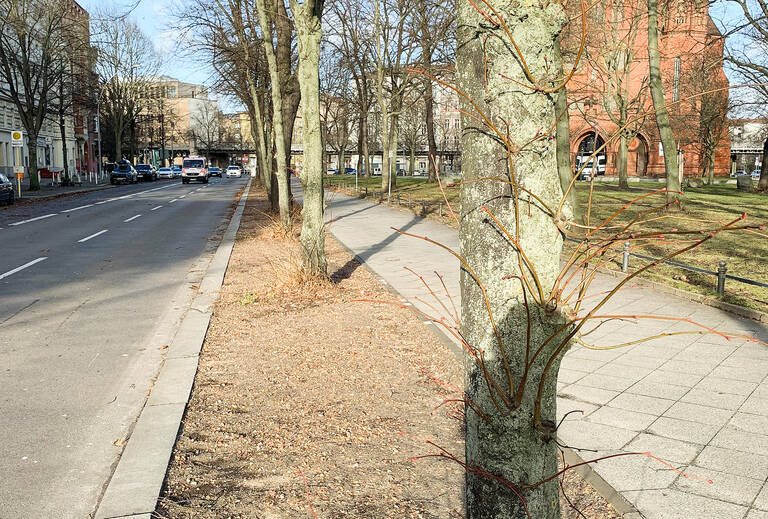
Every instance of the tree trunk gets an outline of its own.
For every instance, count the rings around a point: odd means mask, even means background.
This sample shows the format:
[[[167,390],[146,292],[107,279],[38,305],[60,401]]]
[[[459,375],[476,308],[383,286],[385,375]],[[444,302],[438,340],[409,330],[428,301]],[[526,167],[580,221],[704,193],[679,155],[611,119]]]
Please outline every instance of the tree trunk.
[[[472,470],[467,470],[466,497],[467,519],[525,519],[524,503],[496,477],[516,485],[524,498],[531,518],[555,519],[560,517],[557,478],[524,491],[522,486],[535,484],[556,473],[558,449],[555,441],[556,385],[560,359],[565,347],[557,349],[563,338],[552,340],[533,361],[528,362],[526,335],[530,329],[530,352],[536,351],[551,334],[568,321],[564,309],[543,308],[558,273],[563,241],[552,216],[528,203],[528,196],[511,185],[493,182],[465,182],[460,189],[460,246],[462,255],[487,290],[488,301],[498,327],[498,337],[494,333],[486,311],[484,293],[465,268],[461,272],[462,310],[461,332],[469,344],[480,351],[487,371],[471,359],[466,364],[466,396],[471,404],[466,410],[466,462]],[[557,207],[562,195],[557,162],[557,145],[555,139],[536,139],[541,129],[556,126],[555,96],[539,92],[503,78],[501,74],[530,86],[510,43],[498,37],[498,32],[470,2],[461,2],[458,11],[457,75],[460,88],[494,121],[515,121],[508,129],[512,143],[531,142],[525,152],[509,157],[507,150],[470,116],[463,115],[463,180],[485,177],[488,171],[506,172],[511,180],[532,190],[548,207]],[[511,2],[507,0],[488,0],[514,35],[534,79],[538,80],[561,67],[556,37],[568,19],[559,2]],[[541,281],[541,295],[528,292],[526,305],[519,281],[502,281],[504,276],[525,276],[533,284],[529,270],[522,268],[520,255],[490,218],[485,208],[493,213],[523,249]],[[471,114],[476,113],[468,101],[462,99],[462,110]],[[485,373],[497,384],[498,389],[489,389]],[[526,212],[517,219],[517,210]],[[480,470],[493,475],[485,478]]]
[[[410,176],[414,176],[415,172],[415,146],[411,146],[410,152],[409,167],[409,174]]]
[[[648,0],[648,33],[649,73],[649,86],[655,112],[657,125],[664,153],[667,194],[667,202],[671,203],[679,199],[679,193],[681,189],[677,156],[677,149],[674,135],[671,128],[669,115],[666,105],[665,95],[660,66],[660,56],[658,36],[658,0]]]
[[[568,192],[567,203],[572,214],[575,215],[578,211],[575,195],[575,186],[573,183],[574,172],[572,168],[570,148],[570,122],[566,89],[562,89],[555,94],[555,105],[557,120],[556,136],[557,140],[557,165],[561,188],[563,193]]]
[[[429,78],[425,78],[425,119],[429,157],[427,162],[428,166],[428,173],[429,177],[428,182],[437,182],[437,148],[434,123],[434,95],[432,82]]]
[[[368,142],[369,133],[368,120],[367,114],[364,119],[361,119],[362,148],[362,152],[364,159],[363,171],[358,170],[358,174],[364,174],[365,178],[370,178],[372,174],[371,167],[371,160]]]
[[[629,189],[628,180],[628,137],[625,132],[622,131],[619,138],[619,144],[617,162],[619,181],[619,189]],[[623,126],[626,122],[622,122],[619,126]]]
[[[761,172],[758,184],[758,190],[763,191],[768,191],[768,140],[766,140],[763,146]]]
[[[357,150],[358,154],[357,167],[357,171],[358,175],[362,175],[365,168],[363,166],[364,162],[363,145],[363,139],[364,141],[363,132],[363,121],[364,117],[361,111],[359,118],[359,126],[360,130],[358,133]]]
[[[40,180],[37,166],[38,162],[37,155],[37,146],[38,132],[30,132],[28,129],[28,142],[29,164],[27,174],[29,175],[30,183],[29,191],[36,191],[40,189]],[[20,154],[21,156],[21,161],[20,165],[24,166],[23,147]]]
[[[322,35],[321,17],[322,11],[322,0],[306,0],[300,7],[295,0],[290,0],[298,34],[299,57],[298,77],[302,101],[304,160],[301,176],[303,188],[303,223],[300,239],[305,267],[314,275],[326,276],[327,268],[325,252],[324,201],[323,182],[323,161],[324,153],[321,130],[319,90],[320,85],[319,70],[320,43]]]
[[[67,133],[66,130],[65,118],[60,114],[59,121],[59,126],[62,143],[63,172],[63,185],[70,186],[68,185],[73,185],[68,165]]]
[[[271,43],[273,39],[272,23],[265,7],[265,0],[256,0],[259,21],[264,34],[265,48],[271,84],[272,109],[273,113],[272,121],[275,135],[274,141],[276,150],[275,158],[277,163],[277,169],[278,203],[281,223],[286,231],[291,225],[291,207],[287,166],[287,160],[285,132],[283,124],[283,114],[281,84],[281,75],[286,72],[278,69],[278,65],[274,49]]]

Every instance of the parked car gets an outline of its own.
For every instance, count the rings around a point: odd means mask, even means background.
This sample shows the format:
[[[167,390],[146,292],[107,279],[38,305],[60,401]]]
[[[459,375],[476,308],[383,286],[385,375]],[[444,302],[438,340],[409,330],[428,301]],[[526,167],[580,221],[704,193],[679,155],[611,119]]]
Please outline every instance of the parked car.
[[[110,173],[110,184],[116,184],[122,181],[129,183],[138,183],[138,173],[128,160],[124,160],[119,162],[114,170]]]
[[[357,174],[357,170],[354,168],[350,167],[346,167],[343,172],[347,175],[355,175]]]
[[[746,170],[741,169],[736,171],[735,176],[739,177],[737,176],[747,175],[747,174]]]
[[[180,165],[172,165],[171,168],[173,173],[173,177],[171,178],[177,178],[181,176],[182,172],[182,166]]]
[[[751,173],[751,177],[756,180],[759,180],[761,173],[761,169],[756,169]]]
[[[337,175],[339,172],[339,170],[337,169],[328,169],[326,172],[327,175]]]
[[[166,178],[171,179],[175,177],[175,175],[173,171],[170,167],[163,167],[158,170],[157,173],[158,178]]]
[[[236,165],[231,165],[227,167],[226,174],[227,177],[238,177],[238,178],[242,176],[242,171],[240,167]]]
[[[208,171],[210,177],[215,176],[219,177],[220,179],[222,176],[222,171],[220,168],[216,167],[209,167]]]
[[[209,180],[209,176],[207,164],[205,158],[200,156],[190,156],[184,158],[181,171],[182,179],[182,183],[186,184],[193,180],[197,180],[207,184]]]
[[[156,181],[158,177],[157,172],[153,166],[148,164],[139,164],[134,167],[142,180],[149,181]]]
[[[13,184],[4,174],[0,174],[0,200],[5,200],[8,205],[14,204],[15,198]]]

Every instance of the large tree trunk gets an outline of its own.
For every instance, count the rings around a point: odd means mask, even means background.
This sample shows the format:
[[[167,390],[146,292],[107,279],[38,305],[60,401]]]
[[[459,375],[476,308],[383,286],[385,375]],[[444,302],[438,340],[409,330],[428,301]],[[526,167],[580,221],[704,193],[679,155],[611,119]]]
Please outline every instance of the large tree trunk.
[[[766,140],[763,146],[762,159],[761,172],[758,184],[758,190],[763,191],[768,191],[768,140]]]
[[[273,113],[272,122],[275,134],[275,155],[277,171],[278,198],[280,219],[285,230],[289,229],[291,225],[291,206],[289,186],[289,179],[287,169],[288,159],[286,147],[285,131],[283,121],[283,99],[281,89],[281,76],[287,72],[279,69],[274,48],[272,47],[273,35],[271,18],[267,14],[267,10],[265,6],[265,0],[256,0],[259,21],[264,35],[265,49],[272,88],[271,89],[272,107]]]
[[[560,518],[557,478],[525,491],[523,486],[537,483],[557,472],[556,415],[556,382],[562,350],[554,354],[562,338],[551,341],[533,361],[527,362],[526,334],[530,329],[530,352],[536,351],[552,333],[568,321],[563,309],[543,308],[559,271],[563,239],[551,216],[512,185],[496,182],[466,182],[461,186],[460,253],[486,288],[489,304],[498,325],[498,338],[494,332],[485,307],[484,293],[465,268],[461,272],[463,338],[481,352],[487,372],[475,361],[466,362],[466,396],[471,404],[466,411],[466,464],[491,474],[491,478],[469,469],[466,484],[467,515],[468,519],[521,519],[527,517],[521,499],[494,478],[502,478],[520,489],[531,517],[538,519]],[[563,193],[558,174],[556,140],[537,138],[541,129],[556,126],[555,96],[520,86],[502,76],[530,85],[511,46],[470,2],[460,2],[458,9],[457,75],[460,87],[506,133],[505,121],[515,121],[508,129],[512,143],[530,142],[525,152],[509,157],[508,151],[471,117],[463,116],[463,167],[464,181],[487,176],[488,171],[507,172],[510,180],[531,190],[549,207],[557,207]],[[515,37],[534,79],[539,80],[561,66],[556,37],[568,19],[559,2],[528,2],[504,0],[489,0]],[[515,247],[489,218],[486,208],[496,216],[525,252],[541,283],[543,296],[529,292],[526,307],[520,283],[515,280],[502,281],[505,276],[525,275],[533,285],[529,269],[523,269]],[[462,110],[471,114],[475,109],[462,99]],[[486,374],[499,388],[489,389]],[[536,398],[541,383],[541,398]]]
[[[303,223],[300,239],[305,267],[314,275],[326,275],[327,267],[324,247],[325,243],[323,178],[323,158],[324,154],[321,130],[319,91],[319,60],[322,31],[321,22],[322,0],[306,0],[300,7],[295,0],[290,0],[297,30],[299,51],[299,63],[298,78],[301,91],[303,123],[304,162],[301,177],[303,188]]]
[[[362,127],[361,125],[362,145],[362,152],[364,159],[363,171],[358,170],[358,174],[364,174],[366,178],[370,178],[372,174],[371,167],[371,160],[368,141],[369,134],[368,118],[366,114],[365,119],[361,119]]]
[[[671,203],[678,199],[681,188],[675,138],[671,128],[669,115],[666,105],[665,95],[660,68],[660,56],[658,36],[658,0],[648,0],[648,33],[649,73],[649,86],[656,116],[656,120],[664,154],[666,175],[667,201]]]
[[[557,150],[557,161],[558,175],[561,187],[563,193],[568,193],[567,201],[570,211],[574,216],[578,211],[575,195],[575,187],[573,183],[574,172],[572,168],[570,148],[570,122],[566,89],[562,89],[554,94],[555,98],[555,105],[557,120],[556,136]]]
[[[73,185],[68,165],[68,156],[67,141],[66,122],[64,116],[60,114],[59,121],[59,125],[60,135],[62,142],[63,175],[63,185]]]
[[[434,95],[432,82],[429,78],[425,78],[425,119],[429,157],[428,158],[428,171],[429,177],[428,182],[437,182],[437,148],[434,124]]]

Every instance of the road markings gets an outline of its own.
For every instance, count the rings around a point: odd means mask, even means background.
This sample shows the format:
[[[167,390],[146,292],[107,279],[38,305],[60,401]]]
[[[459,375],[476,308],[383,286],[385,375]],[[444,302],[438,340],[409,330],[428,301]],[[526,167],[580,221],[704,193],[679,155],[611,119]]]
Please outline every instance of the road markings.
[[[106,229],[101,231],[87,237],[77,241],[79,242],[77,243],[83,243],[88,241],[105,233],[109,231]]]
[[[68,213],[95,206],[93,205],[95,204],[86,204],[88,205],[81,206],[74,208],[62,211],[60,212],[63,213]]]
[[[137,219],[143,215],[139,214],[125,220],[124,219],[124,223],[128,223],[132,221]]]
[[[21,271],[43,261],[49,258],[46,257],[40,257],[21,266],[7,272],[3,274],[0,274],[0,279],[3,279]]]
[[[179,200],[177,199],[173,199],[168,203],[173,203]]]
[[[158,206],[157,206],[151,209],[151,211],[155,211],[163,207],[164,206],[160,205]]]
[[[36,221],[56,216],[56,214],[49,214],[43,216],[37,217],[22,221],[9,224],[9,226],[16,226]]]
[[[183,199],[186,198],[187,195],[183,195],[179,197],[179,199]]]

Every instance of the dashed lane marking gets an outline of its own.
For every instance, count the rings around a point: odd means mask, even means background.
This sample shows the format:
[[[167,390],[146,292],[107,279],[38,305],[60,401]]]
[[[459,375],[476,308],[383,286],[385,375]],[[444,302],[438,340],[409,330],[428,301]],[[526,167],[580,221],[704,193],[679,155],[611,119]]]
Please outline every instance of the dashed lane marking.
[[[85,205],[70,209],[61,211],[61,213],[69,213],[94,206],[94,204],[89,204]]]
[[[143,215],[139,214],[125,220],[124,219],[124,223],[128,223],[137,219],[141,217]]]
[[[49,258],[46,257],[40,257],[21,266],[0,275],[0,280],[10,276],[32,266],[45,260]]]
[[[157,206],[151,209],[151,211],[155,211],[163,207],[164,206],[160,205],[158,206]]]
[[[9,224],[11,226],[16,226],[28,223],[45,219],[52,217],[57,215],[54,212],[53,214],[49,214],[42,216],[37,217],[22,221]]]
[[[79,240],[78,239],[78,243],[84,243],[107,232],[108,232],[108,229],[106,229]]]

